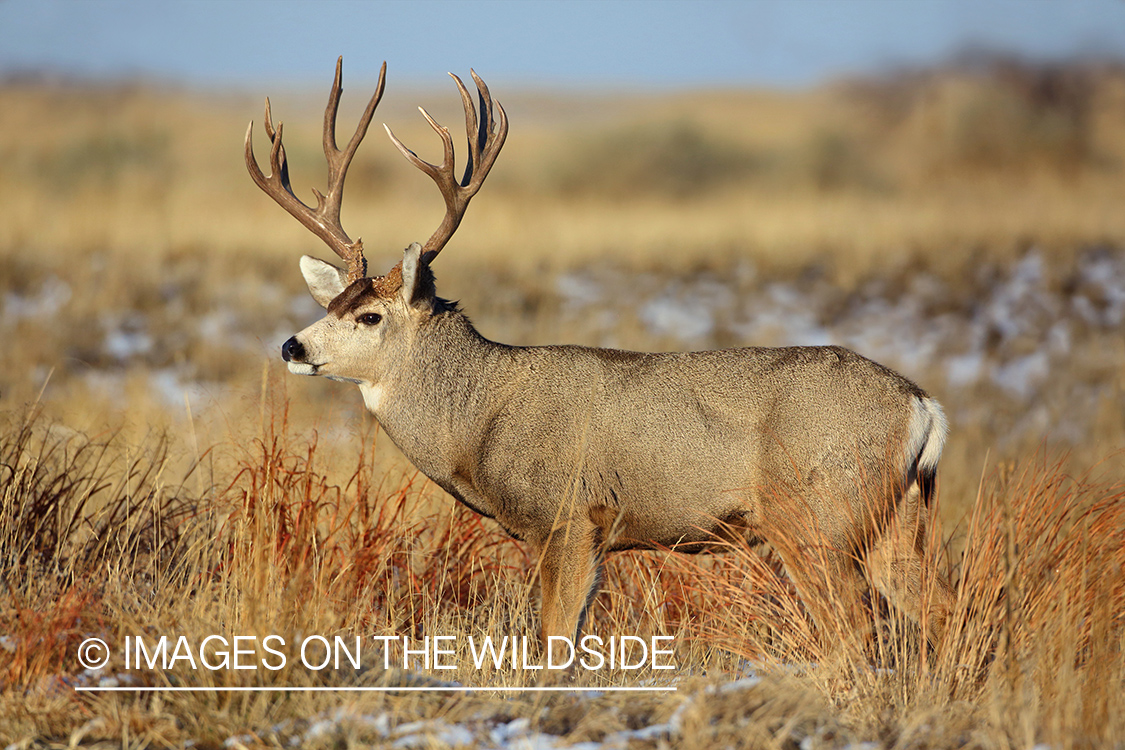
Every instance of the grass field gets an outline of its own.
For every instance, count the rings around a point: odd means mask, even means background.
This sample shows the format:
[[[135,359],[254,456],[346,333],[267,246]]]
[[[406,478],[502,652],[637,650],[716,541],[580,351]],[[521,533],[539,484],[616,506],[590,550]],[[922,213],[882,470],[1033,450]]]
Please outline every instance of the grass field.
[[[330,254],[252,185],[241,162],[246,121],[261,118],[259,94],[204,93],[140,84],[93,87],[32,79],[0,85],[0,310],[8,364],[0,375],[0,747],[478,746],[739,747],[1120,747],[1125,731],[1125,145],[1125,74],[1110,65],[1041,68],[999,62],[838,84],[798,93],[715,91],[660,96],[493,91],[509,110],[513,131],[495,170],[435,268],[441,295],[459,300],[486,336],[511,343],[576,343],[648,350],[840,342],[904,372],[943,402],[953,427],[940,474],[939,519],[932,543],[958,590],[953,630],[934,654],[877,598],[868,601],[875,652],[844,650],[812,622],[774,559],[738,549],[711,558],[628,552],[613,557],[587,632],[669,637],[675,669],[577,669],[571,677],[474,662],[470,639],[534,634],[539,606],[527,550],[435,488],[400,457],[348,386],[287,375],[276,347],[320,315],[296,271],[300,253]],[[428,236],[443,210],[436,192],[372,129],[350,175],[343,225],[364,238],[373,272],[389,268],[407,243]],[[253,670],[191,668],[189,661],[124,669],[125,640],[166,634],[219,659],[222,643],[198,646],[209,635],[254,637]],[[324,180],[318,133],[322,93],[271,91],[299,194]],[[439,144],[412,107],[421,103],[443,123],[459,123],[455,91],[396,88],[393,70],[378,117],[427,159]],[[313,670],[291,658],[277,671],[259,661],[268,634],[294,647],[312,636],[363,640],[362,668]],[[371,636],[420,639],[451,635],[453,670],[383,663]],[[81,692],[95,685],[131,687],[397,687],[389,692]],[[114,654],[104,672],[83,671],[76,654],[86,637],[102,637]],[[442,693],[403,688],[533,686],[541,681],[585,691]],[[355,122],[365,87],[349,81],[340,122]],[[605,687],[676,687],[675,692],[619,693]]]

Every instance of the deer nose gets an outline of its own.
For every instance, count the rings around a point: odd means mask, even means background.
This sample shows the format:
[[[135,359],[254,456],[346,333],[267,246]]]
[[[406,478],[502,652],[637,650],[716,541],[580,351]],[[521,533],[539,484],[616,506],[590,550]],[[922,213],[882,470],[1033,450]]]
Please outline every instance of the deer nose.
[[[303,346],[294,335],[288,339],[281,347],[283,359],[288,362],[296,360],[297,361],[303,360],[305,356],[305,351]]]

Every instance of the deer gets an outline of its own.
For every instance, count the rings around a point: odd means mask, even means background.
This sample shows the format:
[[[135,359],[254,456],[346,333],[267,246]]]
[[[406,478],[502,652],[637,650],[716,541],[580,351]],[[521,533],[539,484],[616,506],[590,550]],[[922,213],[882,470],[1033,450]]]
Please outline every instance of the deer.
[[[484,338],[457,304],[437,295],[432,264],[453,235],[500,153],[509,131],[508,114],[473,70],[480,115],[464,82],[452,73],[465,113],[468,158],[461,180],[456,175],[450,131],[418,108],[444,145],[441,164],[426,163],[383,126],[396,149],[439,187],[447,212],[427,242],[410,244],[387,274],[369,277],[361,239],[352,241],[340,222],[340,210],[346,173],[383,94],[387,64],[348,144],[338,149],[335,132],[342,86],[340,57],[323,119],[323,147],[328,166],[328,193],[314,189],[315,208],[297,198],[290,183],[280,121],[275,129],[267,97],[263,124],[270,142],[269,175],[263,174],[252,148],[253,121],[245,137],[245,163],[254,182],[345,262],[342,268],[306,254],[299,263],[311,296],[327,311],[324,317],[285,341],[280,351],[291,373],[355,384],[381,429],[422,474],[467,507],[494,522],[533,550],[540,589],[540,642],[545,650],[551,638],[577,639],[601,582],[607,553],[632,549],[710,552],[734,542],[773,546],[813,621],[826,630],[835,621],[861,631],[864,594],[872,588],[921,627],[931,646],[940,642],[952,607],[952,590],[926,553],[925,536],[947,424],[941,405],[905,376],[839,346],[754,347],[692,352],[650,353],[569,345],[511,346]],[[817,596],[826,585],[833,596]]]

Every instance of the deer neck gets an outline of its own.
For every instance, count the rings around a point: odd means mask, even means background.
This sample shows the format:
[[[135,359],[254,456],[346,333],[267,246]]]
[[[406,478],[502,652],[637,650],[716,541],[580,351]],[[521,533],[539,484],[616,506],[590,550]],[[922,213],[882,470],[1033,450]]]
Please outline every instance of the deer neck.
[[[408,356],[404,357],[375,382],[359,385],[366,407],[376,418],[386,433],[410,461],[440,485],[453,475],[466,454],[471,453],[473,441],[480,431],[495,391],[489,384],[502,375],[504,366],[501,352],[508,348],[482,337],[460,311],[450,311],[434,316],[418,334]]]

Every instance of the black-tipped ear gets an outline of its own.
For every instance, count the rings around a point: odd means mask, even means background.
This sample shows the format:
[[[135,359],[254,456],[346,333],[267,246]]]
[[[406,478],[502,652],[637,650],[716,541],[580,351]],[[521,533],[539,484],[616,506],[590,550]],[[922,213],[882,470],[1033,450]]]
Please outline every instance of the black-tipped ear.
[[[433,278],[427,264],[421,259],[422,247],[419,243],[413,243],[405,249],[402,265],[402,296],[408,306],[415,307],[432,302],[435,292]]]

